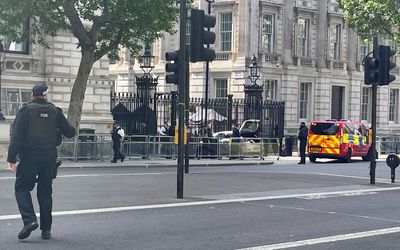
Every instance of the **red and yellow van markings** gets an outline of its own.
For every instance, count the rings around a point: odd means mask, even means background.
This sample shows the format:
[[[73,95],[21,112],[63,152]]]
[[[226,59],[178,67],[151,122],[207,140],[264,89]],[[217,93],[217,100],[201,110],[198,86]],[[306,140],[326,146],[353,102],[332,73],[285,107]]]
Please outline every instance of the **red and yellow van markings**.
[[[339,154],[340,152],[340,141],[338,137],[339,136],[323,135],[310,135],[308,143],[309,145],[309,152],[313,152],[329,154]]]

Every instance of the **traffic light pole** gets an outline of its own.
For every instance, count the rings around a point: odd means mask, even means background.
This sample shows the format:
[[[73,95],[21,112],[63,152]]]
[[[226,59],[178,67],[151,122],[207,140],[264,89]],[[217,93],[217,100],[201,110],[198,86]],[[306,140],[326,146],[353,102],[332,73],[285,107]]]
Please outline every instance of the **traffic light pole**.
[[[204,111],[205,109],[204,120],[204,124],[202,125],[206,126],[207,125],[208,117],[208,101],[209,83],[209,61],[206,61],[206,65],[205,82],[205,104]],[[207,1],[208,3],[208,13],[210,16],[211,12],[211,5],[213,1]],[[210,48],[210,46],[211,45],[207,44],[207,48]],[[210,31],[210,28],[208,28],[208,31]]]
[[[373,84],[372,82],[372,100],[371,117],[372,139],[371,145],[371,149],[370,170],[370,184],[375,184],[375,180],[376,160],[376,115],[377,93],[377,87],[378,83],[374,82]],[[373,48],[374,58],[377,58],[378,38],[379,37],[374,37],[373,42]]]
[[[189,81],[190,83],[189,74],[189,57],[187,52],[189,51],[189,46],[186,46],[187,50],[186,51],[186,57],[185,61],[186,65],[186,73],[185,90],[186,94],[185,95],[185,125],[188,130],[189,127],[189,110],[190,96]],[[189,137],[190,136],[186,135],[187,137],[187,141],[185,145],[184,144],[185,149],[185,153],[184,160],[185,164],[184,167],[184,171],[185,173],[189,173],[189,141],[188,143]]]
[[[186,69],[186,33],[187,13],[186,4],[186,0],[180,0],[180,42],[179,65],[179,87],[178,114],[179,118],[178,123],[178,148],[177,171],[177,198],[182,200],[183,196],[184,172],[184,139],[185,105]]]

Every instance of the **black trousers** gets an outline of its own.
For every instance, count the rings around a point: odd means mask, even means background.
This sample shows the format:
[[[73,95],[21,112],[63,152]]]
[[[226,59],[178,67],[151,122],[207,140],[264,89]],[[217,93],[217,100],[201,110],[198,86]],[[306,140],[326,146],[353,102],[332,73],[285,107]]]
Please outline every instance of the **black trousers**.
[[[38,177],[37,184],[37,197],[40,209],[40,230],[50,230],[52,223],[52,182],[56,164],[56,154],[48,153],[49,154],[29,153],[22,156],[17,168],[15,186],[15,195],[18,206],[24,225],[26,225],[32,222],[36,222],[37,220],[33,206],[30,192],[33,190],[36,182],[36,176]]]
[[[300,149],[299,147],[300,155],[301,159],[300,160],[301,163],[305,163],[306,161],[306,146],[307,142],[305,140],[304,142],[300,141]]]
[[[116,159],[123,159],[124,157],[125,156],[121,153],[120,149],[121,147],[121,143],[117,142],[113,142],[113,149],[114,153],[113,160],[116,161],[118,160]]]

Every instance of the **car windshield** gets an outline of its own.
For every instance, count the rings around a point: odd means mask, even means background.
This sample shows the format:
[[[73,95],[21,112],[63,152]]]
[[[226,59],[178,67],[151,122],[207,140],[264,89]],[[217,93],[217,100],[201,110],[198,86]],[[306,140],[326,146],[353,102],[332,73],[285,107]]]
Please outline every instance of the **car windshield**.
[[[243,130],[249,131],[253,131],[253,132],[257,130],[258,126],[258,122],[254,121],[248,121],[244,123],[242,129]]]
[[[337,124],[331,123],[317,123],[311,125],[311,131],[313,134],[322,135],[334,135],[338,133],[339,131],[339,127]]]

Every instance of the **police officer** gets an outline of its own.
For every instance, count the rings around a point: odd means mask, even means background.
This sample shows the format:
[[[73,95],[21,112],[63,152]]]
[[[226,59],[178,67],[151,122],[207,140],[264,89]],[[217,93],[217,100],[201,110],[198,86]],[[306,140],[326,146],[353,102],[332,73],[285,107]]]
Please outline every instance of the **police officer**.
[[[240,129],[239,131],[240,126],[239,123],[235,123],[235,124],[232,130],[232,142],[239,142],[240,140]]]
[[[300,142],[300,148],[299,148],[301,160],[300,161],[298,164],[304,164],[306,163],[305,156],[306,147],[308,134],[308,129],[305,125],[305,122],[301,122],[299,129],[298,135],[298,139]]]
[[[111,132],[113,145],[114,156],[112,161],[110,162],[112,163],[116,163],[118,158],[122,160],[120,161],[123,162],[125,157],[124,156],[121,152],[120,150],[122,142],[123,142],[125,134],[124,131],[119,125],[116,121],[114,121],[113,128]]]
[[[52,212],[52,181],[56,166],[57,151],[56,147],[57,143],[57,133],[58,129],[65,137],[72,138],[75,134],[75,130],[68,122],[60,109],[56,107],[51,103],[47,101],[48,87],[44,84],[37,84],[32,89],[32,101],[24,105],[17,114],[13,124],[8,152],[8,167],[11,171],[16,172],[15,191],[15,196],[24,226],[18,235],[18,239],[23,239],[28,238],[32,231],[38,228],[37,219],[34,210],[30,193],[33,189],[37,180],[37,196],[40,208],[40,229],[42,230],[41,237],[45,239],[51,239]],[[16,167],[16,160],[18,154],[20,161]]]

